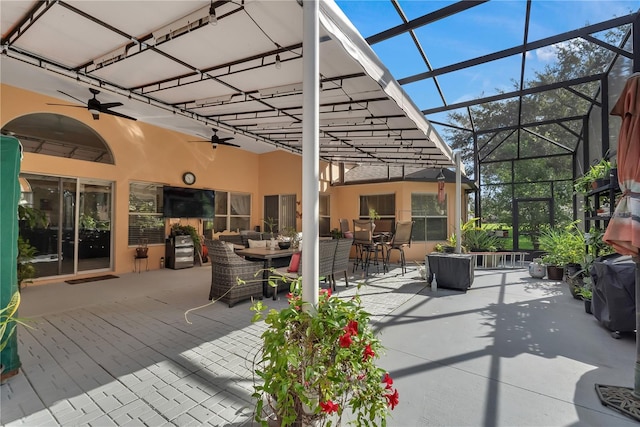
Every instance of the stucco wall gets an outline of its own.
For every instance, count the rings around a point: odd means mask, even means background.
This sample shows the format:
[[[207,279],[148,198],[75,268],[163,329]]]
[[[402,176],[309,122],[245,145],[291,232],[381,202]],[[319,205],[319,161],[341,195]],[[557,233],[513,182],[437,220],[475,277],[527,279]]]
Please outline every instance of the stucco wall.
[[[48,112],[70,116],[92,127],[110,145],[116,165],[111,165],[26,153],[20,171],[48,175],[100,179],[114,182],[112,230],[114,241],[113,265],[115,274],[133,271],[134,248],[128,245],[128,208],[129,186],[131,181],[143,181],[183,187],[182,175],[186,170],[195,173],[197,180],[195,187],[252,194],[252,226],[262,225],[263,195],[282,194],[296,194],[297,200],[302,200],[302,183],[301,156],[278,150],[270,153],[259,155],[231,147],[221,145],[214,151],[207,142],[188,142],[195,137],[142,123],[103,114],[98,121],[93,120],[85,109],[50,106],[46,103],[59,103],[59,100],[5,85],[0,85],[1,126],[22,115],[38,112]],[[331,179],[337,179],[337,168],[333,166],[333,177],[328,164],[320,162],[320,191],[331,196],[331,228],[339,228],[339,218],[347,218],[350,222],[359,215],[359,195],[396,193],[396,220],[408,220],[411,216],[411,192],[437,193],[436,183],[395,182],[330,187]],[[424,255],[432,250],[436,242],[414,242],[406,254],[409,260],[424,260]],[[149,269],[159,268],[160,257],[164,256],[164,245],[151,245],[149,251]],[[447,184],[449,223],[453,227],[454,203],[454,184]],[[189,220],[190,224],[200,228],[201,220]],[[35,283],[47,283],[53,280],[39,280]],[[296,227],[301,231],[302,225],[299,219]]]

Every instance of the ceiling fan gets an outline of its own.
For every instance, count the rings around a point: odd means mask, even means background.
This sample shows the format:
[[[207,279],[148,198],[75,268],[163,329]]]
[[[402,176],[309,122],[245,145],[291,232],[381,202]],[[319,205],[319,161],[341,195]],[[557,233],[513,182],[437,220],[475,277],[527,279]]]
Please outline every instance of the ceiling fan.
[[[110,109],[112,108],[124,105],[120,102],[102,103],[95,97],[101,92],[94,88],[89,88],[89,90],[94,96],[86,101],[86,102],[86,106],[78,105],[48,103],[47,105],[65,106],[88,109],[92,115],[94,120],[99,120],[99,114],[101,113],[108,114],[132,120],[136,121],[137,119]],[[58,90],[62,94],[71,98],[81,103],[85,103],[84,101],[62,91]]]
[[[221,138],[217,136],[217,129],[213,128],[212,127],[213,133],[213,134],[210,139],[210,143],[212,144],[213,149],[217,149],[217,145],[224,145],[236,147],[240,147],[240,145],[228,142],[229,141],[234,139],[234,137],[227,137]],[[201,141],[188,141],[191,142],[203,142]]]

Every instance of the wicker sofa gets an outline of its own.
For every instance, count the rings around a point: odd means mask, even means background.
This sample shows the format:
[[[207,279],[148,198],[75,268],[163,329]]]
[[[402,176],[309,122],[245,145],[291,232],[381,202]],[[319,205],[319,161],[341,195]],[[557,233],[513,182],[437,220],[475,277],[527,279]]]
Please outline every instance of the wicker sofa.
[[[254,297],[262,299],[263,295],[262,272],[264,262],[249,261],[235,254],[234,250],[230,248],[224,241],[206,239],[205,243],[208,250],[211,261],[211,268],[212,274],[209,300],[218,299],[231,307],[236,303]],[[243,284],[237,284],[237,278],[246,282]]]
[[[226,242],[230,242],[237,245],[241,245],[245,247],[249,247],[249,240],[268,240],[272,237],[271,233],[261,232],[257,232],[249,230],[241,230],[239,234],[219,234],[218,239]]]

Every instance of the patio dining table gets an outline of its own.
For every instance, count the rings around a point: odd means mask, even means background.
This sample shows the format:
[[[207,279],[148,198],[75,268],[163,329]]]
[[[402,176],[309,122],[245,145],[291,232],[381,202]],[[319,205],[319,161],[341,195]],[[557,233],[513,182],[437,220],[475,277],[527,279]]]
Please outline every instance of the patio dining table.
[[[246,248],[241,250],[237,250],[236,254],[244,257],[248,259],[259,260],[264,260],[263,285],[263,295],[268,298],[269,294],[268,289],[269,287],[268,281],[269,275],[269,271],[272,266],[275,259],[291,258],[294,253],[298,252],[298,249],[288,248],[290,249],[278,249],[256,248]],[[273,300],[277,300],[277,288],[273,288]]]

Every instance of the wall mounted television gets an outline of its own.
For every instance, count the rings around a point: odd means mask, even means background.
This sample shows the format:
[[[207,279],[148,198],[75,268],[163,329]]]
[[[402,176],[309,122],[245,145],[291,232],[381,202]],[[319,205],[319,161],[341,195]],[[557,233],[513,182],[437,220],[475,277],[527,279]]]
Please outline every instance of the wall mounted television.
[[[215,194],[214,190],[208,190],[178,187],[163,186],[163,214],[165,218],[191,218],[214,219],[214,210]]]

